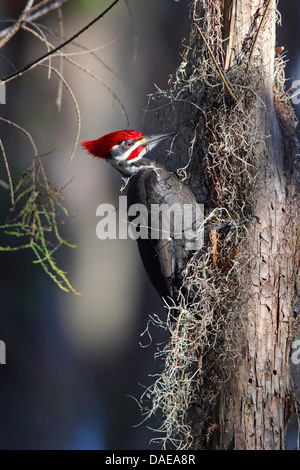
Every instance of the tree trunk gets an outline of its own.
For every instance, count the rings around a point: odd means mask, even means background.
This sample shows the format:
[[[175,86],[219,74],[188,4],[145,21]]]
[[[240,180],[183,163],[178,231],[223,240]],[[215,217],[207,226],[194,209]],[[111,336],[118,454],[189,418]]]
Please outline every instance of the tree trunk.
[[[255,213],[259,219],[251,234],[252,246],[251,277],[249,284],[250,299],[248,303],[248,315],[244,347],[244,357],[237,363],[237,370],[225,385],[220,401],[218,421],[219,427],[219,437],[214,444],[218,448],[251,449],[285,449],[285,436],[287,424],[293,404],[293,392],[290,380],[289,364],[293,316],[293,304],[295,292],[295,272],[299,262],[299,247],[297,247],[297,234],[296,205],[294,193],[293,166],[293,154],[295,147],[292,143],[294,130],[292,109],[287,109],[287,104],[273,98],[275,44],[276,2],[260,0],[226,0],[223,5],[224,11],[224,34],[231,34],[225,45],[225,64],[228,69],[236,62],[239,53],[253,30],[249,59],[251,68],[257,68],[262,79],[259,94],[264,106],[257,107],[257,120],[261,123],[260,130],[266,144],[268,159],[265,171],[260,174],[256,194],[257,203]],[[286,113],[291,115],[286,123]]]
[[[160,430],[164,447],[169,442],[178,449],[284,449],[287,423],[294,404],[294,393],[290,378],[289,361],[293,330],[297,320],[294,316],[293,307],[296,294],[296,278],[300,260],[298,220],[299,212],[299,174],[296,170],[297,146],[295,136],[295,117],[285,90],[283,59],[275,54],[276,0],[194,0],[191,13],[192,23],[189,43],[185,48],[180,66],[170,80],[167,92],[158,91],[159,113],[167,131],[176,131],[177,137],[173,150],[183,168],[172,158],[178,172],[191,186],[197,198],[205,207],[206,227],[236,227],[228,233],[212,228],[210,238],[201,254],[188,265],[184,288],[192,294],[178,305],[169,307],[171,340],[160,354],[165,357],[164,369],[151,390],[153,396],[151,414],[161,409],[164,417]]]

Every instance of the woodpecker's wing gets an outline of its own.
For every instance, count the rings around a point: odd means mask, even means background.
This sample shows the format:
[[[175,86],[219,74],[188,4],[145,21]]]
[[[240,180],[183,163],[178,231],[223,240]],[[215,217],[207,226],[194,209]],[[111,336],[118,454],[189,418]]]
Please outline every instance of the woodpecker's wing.
[[[180,224],[180,206],[183,211],[183,206],[188,204],[195,209],[197,205],[196,199],[190,189],[180,181],[177,175],[163,167],[156,166],[143,169],[130,178],[128,189],[128,204],[142,204],[147,210],[147,216],[145,222],[148,228],[148,235],[147,239],[137,238],[140,255],[149,278],[161,297],[169,297],[176,299],[182,284],[183,273],[188,261],[197,249],[191,249],[192,240],[184,233]],[[179,209],[179,217],[177,212],[170,211],[171,208]],[[129,217],[131,223],[134,217]],[[162,225],[157,224],[159,219]],[[192,220],[191,225],[196,222]],[[157,211],[160,215],[158,219]]]

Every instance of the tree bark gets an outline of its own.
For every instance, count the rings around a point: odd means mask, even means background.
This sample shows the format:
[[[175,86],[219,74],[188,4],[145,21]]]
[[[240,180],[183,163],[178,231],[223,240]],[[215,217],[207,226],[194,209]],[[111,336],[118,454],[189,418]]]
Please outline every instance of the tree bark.
[[[175,168],[190,185],[198,201],[204,204],[207,229],[210,235],[201,254],[192,259],[186,270],[185,288],[192,293],[190,297],[180,299],[178,306],[171,305],[169,327],[172,338],[162,351],[165,359],[164,369],[151,390],[154,398],[151,413],[161,410],[164,418],[160,431],[164,447],[170,442],[176,449],[284,449],[287,422],[294,404],[294,395],[289,366],[292,335],[296,320],[293,309],[296,292],[296,276],[300,261],[298,220],[299,214],[299,174],[296,170],[297,149],[294,112],[285,93],[283,60],[275,55],[276,0],[194,0],[191,11],[192,23],[189,44],[185,47],[181,63],[170,81],[167,92],[158,91],[160,115],[167,131],[176,131],[177,138],[173,151],[180,156]],[[234,230],[228,234],[220,228],[229,224]],[[239,230],[237,221],[252,221],[255,217],[258,222],[242,223]],[[175,323],[173,309],[177,316]]]
[[[294,187],[293,181],[292,154],[296,149],[289,144],[294,131],[292,119],[288,128],[284,128],[281,105],[274,103],[273,86],[275,47],[276,1],[259,0],[225,0],[223,4],[224,34],[231,36],[224,43],[226,69],[233,65],[251,30],[255,27],[256,33],[254,37],[255,44],[250,54],[251,67],[259,67],[262,79],[260,93],[264,106],[257,109],[257,118],[261,125],[261,133],[264,137],[268,155],[268,163],[263,174],[259,174],[256,211],[259,220],[251,234],[253,256],[251,265],[252,277],[249,281],[250,300],[248,304],[248,315],[244,348],[244,356],[237,365],[237,371],[225,386],[220,397],[218,417],[219,435],[213,446],[220,448],[249,449],[285,449],[285,439],[286,427],[293,404],[293,392],[290,380],[289,364],[293,314],[293,303],[295,291],[295,272],[299,263],[299,248],[297,252],[297,206],[293,195]],[[294,112],[290,109],[291,117]]]

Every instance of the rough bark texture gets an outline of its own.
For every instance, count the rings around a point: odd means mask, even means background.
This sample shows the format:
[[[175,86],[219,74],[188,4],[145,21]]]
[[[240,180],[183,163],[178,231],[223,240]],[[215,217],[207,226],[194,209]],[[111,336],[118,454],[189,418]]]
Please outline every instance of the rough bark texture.
[[[233,449],[280,449],[285,447],[285,432],[293,401],[293,392],[289,377],[289,361],[293,322],[293,302],[295,295],[295,275],[299,261],[297,239],[297,173],[293,168],[296,162],[295,117],[284,89],[284,72],[282,58],[275,55],[276,0],[193,0],[191,12],[191,33],[179,67],[171,78],[168,91],[158,91],[156,98],[161,119],[167,131],[175,131],[178,136],[173,150],[180,158],[175,167],[191,186],[198,200],[204,204],[207,228],[212,223],[211,237],[207,241],[203,255],[192,260],[187,267],[184,287],[193,293],[191,302],[183,295],[176,306],[170,305],[168,326],[171,339],[160,353],[165,360],[164,368],[150,391],[153,397],[151,413],[161,410],[164,418],[160,431],[164,448],[170,444],[178,449],[194,448]],[[228,222],[235,229],[213,236],[213,227],[228,226]],[[177,317],[176,322],[172,320],[175,308]]]
[[[294,276],[296,267],[299,262],[299,254],[296,250],[296,234],[297,222],[294,217],[294,203],[292,199],[292,156],[287,154],[295,149],[290,148],[289,139],[282,131],[280,124],[280,108],[275,109],[273,94],[273,79],[275,40],[276,6],[275,1],[266,2],[262,0],[247,1],[227,0],[224,4],[225,35],[231,31],[232,37],[225,43],[226,63],[227,68],[233,62],[251,28],[251,24],[256,20],[260,24],[264,11],[268,8],[264,26],[260,30],[251,59],[256,67],[261,67],[262,80],[260,94],[265,106],[258,109],[258,119],[261,123],[261,131],[265,138],[269,161],[264,173],[260,175],[256,214],[260,219],[252,233],[253,245],[252,278],[249,288],[251,292],[245,340],[244,358],[240,361],[236,375],[225,387],[224,394],[220,401],[220,412],[219,416],[220,434],[216,446],[221,448],[248,449],[281,449],[285,447],[285,435],[287,422],[293,403],[293,395],[290,379],[289,366],[291,331],[293,316]]]

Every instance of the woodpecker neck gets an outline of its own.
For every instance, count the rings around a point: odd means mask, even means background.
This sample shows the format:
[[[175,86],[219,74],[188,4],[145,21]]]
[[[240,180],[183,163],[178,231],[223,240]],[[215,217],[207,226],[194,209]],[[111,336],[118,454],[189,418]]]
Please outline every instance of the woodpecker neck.
[[[160,166],[158,163],[153,160],[150,160],[145,158],[141,158],[141,159],[134,161],[129,161],[127,160],[119,162],[121,161],[110,160],[111,165],[115,167],[118,171],[124,175],[124,176],[129,177],[137,173],[143,169],[148,168],[155,168]]]

